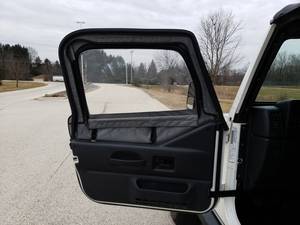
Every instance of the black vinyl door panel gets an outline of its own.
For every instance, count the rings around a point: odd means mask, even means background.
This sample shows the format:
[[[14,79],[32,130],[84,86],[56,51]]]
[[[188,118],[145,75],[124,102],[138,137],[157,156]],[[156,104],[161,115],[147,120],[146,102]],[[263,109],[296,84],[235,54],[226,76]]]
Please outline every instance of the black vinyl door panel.
[[[149,205],[156,207],[169,208],[175,207],[178,209],[197,211],[204,211],[210,206],[211,202],[209,195],[212,184],[213,169],[214,145],[209,143],[215,143],[216,131],[216,125],[212,123],[191,130],[187,133],[176,137],[170,142],[159,144],[146,144],[106,142],[87,142],[75,140],[71,142],[71,147],[74,155],[78,157],[79,162],[75,165],[80,178],[82,187],[85,193],[92,199],[105,202],[115,202],[128,204]]]
[[[191,32],[180,30],[107,29],[88,29],[74,32],[65,37],[60,45],[59,52],[60,60],[72,113],[68,121],[70,136],[70,146],[73,152],[77,176],[83,192],[91,199],[100,203],[112,204],[197,213],[208,211],[213,207],[215,201],[210,194],[212,190],[217,189],[218,164],[220,154],[222,131],[227,128],[219,104],[199,50],[195,36]],[[191,77],[193,84],[193,91],[194,105],[186,109],[161,111],[106,114],[90,114],[86,97],[84,79],[80,72],[80,53],[92,48],[157,49],[170,49],[179,53],[183,58]],[[180,86],[176,83],[171,85],[177,87],[186,88],[192,86],[186,82]]]

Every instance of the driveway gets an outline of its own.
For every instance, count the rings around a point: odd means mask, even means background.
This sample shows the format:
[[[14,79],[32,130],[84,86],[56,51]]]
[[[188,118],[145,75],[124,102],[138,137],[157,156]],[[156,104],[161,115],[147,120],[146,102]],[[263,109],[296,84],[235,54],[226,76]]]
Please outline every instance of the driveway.
[[[168,212],[103,205],[95,203],[87,199],[81,191],[75,174],[69,142],[69,136],[67,130],[67,118],[70,114],[68,102],[66,98],[39,98],[45,94],[60,91],[64,89],[63,83],[49,83],[48,86],[34,89],[4,93],[0,93],[0,205],[0,225],[14,224],[97,224],[130,225],[155,224],[164,225],[173,224]],[[100,88],[88,93],[92,102],[96,102],[96,111],[111,112],[124,110],[124,101],[128,102],[128,107],[139,111],[145,103],[153,108],[160,109],[163,105],[140,90],[130,87],[114,85],[100,85]],[[103,93],[115,93],[108,99],[103,99]]]

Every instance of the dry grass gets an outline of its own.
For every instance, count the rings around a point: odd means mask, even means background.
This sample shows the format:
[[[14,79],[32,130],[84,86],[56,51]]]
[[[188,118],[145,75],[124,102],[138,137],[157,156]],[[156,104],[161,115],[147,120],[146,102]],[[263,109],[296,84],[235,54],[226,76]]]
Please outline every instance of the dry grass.
[[[234,100],[230,100],[220,99],[219,100],[222,110],[224,113],[229,112],[230,109],[232,105],[233,101]]]
[[[167,106],[171,109],[186,109],[186,105],[187,93],[188,86],[172,86],[169,92],[157,85],[144,85],[143,89],[152,96]],[[259,94],[257,98],[258,101],[268,101],[273,102],[285,100],[290,99],[300,99],[300,86],[271,86],[269,87],[262,87]],[[221,105],[223,112],[228,112],[232,104],[238,90],[240,86],[214,86],[217,95]]]
[[[142,87],[144,91],[148,93],[148,94],[162,103],[171,109],[175,109],[179,110],[182,109],[186,109],[187,90],[188,86],[178,86],[170,88],[169,91],[165,89],[158,85],[143,85]]]
[[[294,86],[273,87],[269,86],[271,87],[263,87],[260,91],[259,95],[257,97],[258,100],[261,101],[280,101],[290,99],[300,99],[300,87]]]
[[[231,100],[235,100],[234,99],[239,88],[239,86],[223,86],[215,85],[214,87],[217,95],[219,99]]]
[[[10,80],[8,81],[2,81],[2,85],[0,85],[0,92],[4,92],[11,91],[19,90],[32,88],[41,87],[47,85],[44,83],[35,82],[23,81],[19,81],[19,85],[17,89],[16,85],[16,81]]]
[[[186,109],[186,104],[188,87],[187,85],[179,86],[172,86],[169,90],[169,91],[165,89],[158,85],[143,85],[142,87],[144,91],[148,93],[150,95],[164,104],[171,109]],[[238,89],[238,86],[215,86],[215,89],[221,105],[223,112],[228,112],[231,106],[235,96]]]
[[[234,99],[239,88],[239,86],[221,86],[215,85],[214,87],[218,98],[223,112],[228,112],[230,109],[232,105]]]

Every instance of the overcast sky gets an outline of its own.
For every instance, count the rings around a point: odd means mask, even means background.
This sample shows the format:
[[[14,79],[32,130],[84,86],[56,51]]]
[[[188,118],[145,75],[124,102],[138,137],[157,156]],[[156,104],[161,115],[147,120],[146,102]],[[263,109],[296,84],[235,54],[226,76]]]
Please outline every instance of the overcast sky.
[[[266,1],[258,0],[175,0],[93,0],[49,0],[45,1],[37,0],[0,0],[0,42],[3,43],[15,44],[20,43],[21,45],[30,46],[37,50],[39,55],[43,59],[46,57],[53,61],[58,59],[57,51],[59,43],[64,36],[70,32],[80,28],[76,21],[86,21],[82,28],[107,28],[111,27],[134,28],[182,28],[197,32],[197,28],[200,18],[215,10],[221,8],[232,11],[237,20],[241,20],[243,28],[242,33],[242,42],[238,51],[245,57],[245,61],[250,61],[256,54],[264,38],[269,27],[269,22],[275,13],[286,5],[298,1],[276,0],[270,0]]]

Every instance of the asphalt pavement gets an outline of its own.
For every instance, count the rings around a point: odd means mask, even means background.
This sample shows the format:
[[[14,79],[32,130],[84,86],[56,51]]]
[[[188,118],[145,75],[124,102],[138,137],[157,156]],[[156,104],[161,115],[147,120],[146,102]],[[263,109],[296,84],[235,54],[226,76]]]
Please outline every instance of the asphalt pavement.
[[[0,221],[0,225],[37,224],[82,224],[143,225],[166,225],[173,224],[169,212],[98,204],[86,198],[79,187],[74,168],[71,151],[69,147],[69,137],[67,129],[67,118],[70,114],[69,104],[66,98],[43,98],[44,94],[49,94],[64,90],[64,84],[53,82],[44,87],[4,93],[0,93]],[[147,105],[150,110],[159,110],[166,107],[138,88],[115,85],[102,85],[87,94],[92,108],[97,112],[121,112],[128,109],[140,111]],[[107,99],[103,99],[104,93],[114,93]],[[128,106],[123,106],[126,101]]]

